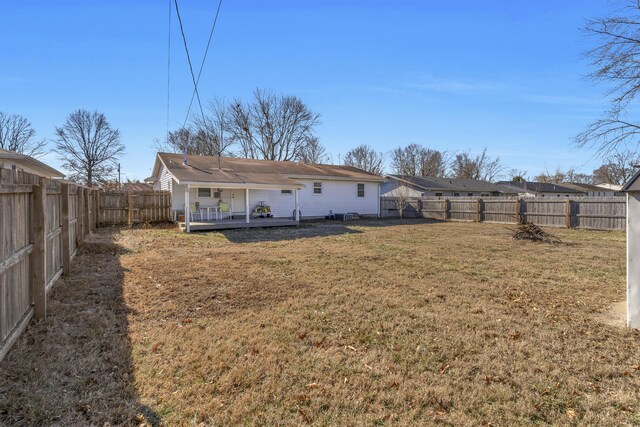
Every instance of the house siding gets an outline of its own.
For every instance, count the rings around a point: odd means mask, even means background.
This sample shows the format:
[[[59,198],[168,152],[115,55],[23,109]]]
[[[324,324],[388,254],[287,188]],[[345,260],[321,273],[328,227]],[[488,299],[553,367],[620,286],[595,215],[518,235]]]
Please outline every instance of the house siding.
[[[378,215],[378,183],[359,182],[365,186],[365,197],[357,197],[357,181],[313,180],[295,179],[299,182],[306,186],[298,191],[299,207],[302,218],[322,218],[329,214],[330,209],[335,213],[356,212],[362,215]],[[266,205],[270,205],[273,217],[289,218],[293,216],[295,208],[295,194],[282,194],[281,190],[256,190],[249,190],[249,208],[251,212],[262,201]],[[232,206],[234,215],[240,216],[245,214],[245,189],[223,189],[221,196],[222,200]],[[185,186],[172,182],[172,205],[174,210],[183,211]],[[199,202],[201,206],[213,206],[218,204],[219,199],[197,197],[197,187],[191,187],[190,198],[191,203]],[[313,182],[322,182],[322,194],[316,196],[313,192]]]
[[[160,189],[163,190],[168,191],[172,191],[173,183],[173,179],[171,175],[168,171],[163,165],[161,168],[159,183],[160,181]]]
[[[379,203],[379,184],[374,182],[359,182],[365,185],[365,197],[357,197],[357,186],[358,182],[354,181],[314,180],[299,179],[295,179],[305,185],[304,189],[299,190],[299,204],[302,218],[310,218],[323,217],[329,214],[330,209],[335,213],[357,212],[362,215],[377,215]],[[322,194],[318,195],[314,194],[313,189],[314,182],[322,182]]]
[[[350,181],[317,180],[295,179],[306,187],[298,190],[299,206],[301,218],[323,218],[331,212],[337,213],[356,212],[362,215],[378,215],[378,184],[368,182],[360,184],[365,184],[365,197],[357,197],[357,182]],[[282,194],[281,190],[250,190],[249,197],[249,206],[251,211],[262,201],[265,205],[269,205],[274,217],[292,217],[295,210],[295,194]],[[322,194],[318,195],[313,193],[314,182],[322,182]]]

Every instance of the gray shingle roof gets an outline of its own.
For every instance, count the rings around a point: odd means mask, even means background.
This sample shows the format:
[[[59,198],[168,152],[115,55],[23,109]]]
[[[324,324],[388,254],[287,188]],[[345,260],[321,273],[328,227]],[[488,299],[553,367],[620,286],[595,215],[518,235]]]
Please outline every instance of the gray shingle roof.
[[[424,190],[431,191],[448,191],[471,192],[500,192],[500,189],[494,184],[487,181],[466,179],[435,177],[418,177],[403,175],[386,175],[390,178],[404,181],[412,184]]]
[[[224,157],[220,158],[220,167],[218,167],[218,158],[214,156],[187,155],[187,165],[183,161],[183,154],[158,153],[158,157],[173,176],[181,182],[251,183],[282,185],[297,185],[295,178],[311,177],[369,181],[382,181],[381,177],[350,166],[309,164],[287,161],[274,161]],[[155,165],[154,174],[158,172]]]
[[[497,183],[500,186],[508,186],[512,188],[518,188],[524,191],[535,193],[560,193],[581,194],[587,191],[567,187],[562,184],[537,182],[516,182],[502,181]]]

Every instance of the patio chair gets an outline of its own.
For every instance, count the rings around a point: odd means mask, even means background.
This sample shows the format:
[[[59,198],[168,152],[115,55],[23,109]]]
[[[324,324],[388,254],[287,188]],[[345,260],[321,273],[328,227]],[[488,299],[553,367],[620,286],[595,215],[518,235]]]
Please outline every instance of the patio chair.
[[[226,213],[228,216],[230,220],[231,218],[231,214],[229,204],[221,201],[219,203],[219,211],[222,219],[224,213]]]
[[[199,207],[199,202],[194,202],[196,203],[190,203],[190,214],[191,220],[198,220],[202,221],[202,213]]]

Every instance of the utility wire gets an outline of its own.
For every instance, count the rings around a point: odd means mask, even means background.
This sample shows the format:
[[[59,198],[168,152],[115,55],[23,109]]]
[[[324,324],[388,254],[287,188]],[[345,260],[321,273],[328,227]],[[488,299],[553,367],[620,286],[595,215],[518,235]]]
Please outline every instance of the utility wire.
[[[200,79],[207,56],[212,39],[216,26],[218,18],[222,3],[222,0],[219,0],[219,2],[208,40],[204,55],[201,63],[196,81],[196,87],[199,83]],[[186,125],[194,99],[196,94],[196,90],[194,89],[189,105],[188,110],[182,127],[186,126]]]
[[[170,79],[171,57],[171,25],[172,5],[170,0],[168,2],[169,9],[168,7],[168,46],[167,69],[167,106],[166,129],[166,139],[165,143],[168,144],[169,137],[170,115]]]
[[[192,79],[194,85],[194,89],[198,102],[200,110],[203,119],[204,121],[204,114],[200,97],[199,93],[196,79],[194,74],[191,60],[184,31],[183,25],[180,14],[177,0],[174,0],[176,10],[176,14],[179,22],[183,41],[188,61],[190,71]]]

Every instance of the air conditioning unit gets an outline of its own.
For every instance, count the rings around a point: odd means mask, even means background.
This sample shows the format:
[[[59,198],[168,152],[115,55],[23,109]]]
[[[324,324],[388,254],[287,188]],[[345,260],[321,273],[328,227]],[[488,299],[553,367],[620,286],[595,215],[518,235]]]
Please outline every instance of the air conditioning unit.
[[[339,221],[348,221],[353,220],[353,214],[349,213],[336,213],[335,215],[335,219]]]

